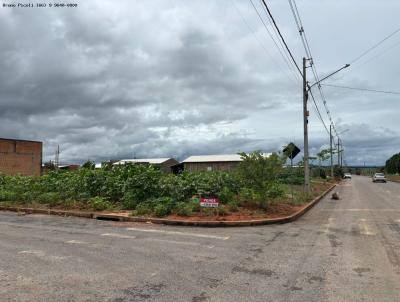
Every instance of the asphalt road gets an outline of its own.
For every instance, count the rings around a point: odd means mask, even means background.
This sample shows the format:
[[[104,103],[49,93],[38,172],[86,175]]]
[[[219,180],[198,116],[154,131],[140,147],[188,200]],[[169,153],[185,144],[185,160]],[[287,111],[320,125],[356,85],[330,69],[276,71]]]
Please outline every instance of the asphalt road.
[[[380,301],[400,301],[400,183],[373,184],[369,178],[354,177],[337,187],[341,200],[336,201],[326,198],[299,220],[291,224],[240,228],[195,228],[111,222],[40,215],[19,216],[14,213],[0,212],[0,301],[194,301]]]

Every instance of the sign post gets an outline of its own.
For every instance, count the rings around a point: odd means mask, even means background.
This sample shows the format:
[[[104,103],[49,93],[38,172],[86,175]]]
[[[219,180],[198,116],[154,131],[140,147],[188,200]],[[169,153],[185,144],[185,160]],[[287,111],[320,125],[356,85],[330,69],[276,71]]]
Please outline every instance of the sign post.
[[[217,210],[217,216],[219,216],[219,208],[218,210],[219,204],[219,200],[217,197],[201,196],[200,199],[200,204],[201,214],[203,208],[213,208]]]
[[[291,179],[293,176],[293,158],[297,156],[300,151],[300,150],[295,144],[291,142],[283,149],[283,153],[290,159],[291,166],[290,171]],[[293,186],[291,182],[290,186],[291,190],[292,199],[293,201]]]

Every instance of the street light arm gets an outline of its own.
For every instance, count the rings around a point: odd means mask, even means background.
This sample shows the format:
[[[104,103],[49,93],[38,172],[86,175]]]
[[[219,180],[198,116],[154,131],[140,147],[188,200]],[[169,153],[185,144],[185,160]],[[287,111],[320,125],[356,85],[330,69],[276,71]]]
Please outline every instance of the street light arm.
[[[330,74],[326,76],[320,80],[316,82],[310,86],[309,84],[308,88],[310,89],[314,86],[319,84],[321,82],[337,73],[344,69],[349,67],[350,65],[351,64],[346,64],[346,65],[334,72],[333,72]]]

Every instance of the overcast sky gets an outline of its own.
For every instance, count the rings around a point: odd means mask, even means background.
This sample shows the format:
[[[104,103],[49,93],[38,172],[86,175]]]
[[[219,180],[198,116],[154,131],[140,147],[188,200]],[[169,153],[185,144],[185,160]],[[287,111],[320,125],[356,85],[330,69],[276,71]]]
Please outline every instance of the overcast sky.
[[[258,149],[268,152],[281,150],[282,146],[292,141],[303,149],[302,84],[300,77],[288,67],[248,0],[159,0],[86,0],[77,2],[79,8],[20,8],[0,7],[0,137],[44,141],[44,160],[53,159],[56,146],[60,144],[60,160],[65,163],[135,157],[175,157],[181,159],[189,155],[233,153]],[[317,69],[321,77],[352,61],[370,47],[400,27],[400,0],[296,0]],[[400,152],[399,117],[400,95],[383,94],[342,89],[324,86],[323,90],[334,122],[339,132],[350,129],[341,135],[345,148],[345,158],[348,164],[383,164],[392,154]],[[400,32],[325,83],[382,90],[400,91]],[[305,53],[288,1],[268,0],[271,11],[299,65]],[[312,155],[329,145],[329,137],[310,103],[310,145]],[[268,28],[273,33],[259,0],[253,0]],[[317,89],[317,103],[328,126],[329,121]],[[310,83],[315,81],[308,69]],[[2,3],[19,3],[11,0]]]

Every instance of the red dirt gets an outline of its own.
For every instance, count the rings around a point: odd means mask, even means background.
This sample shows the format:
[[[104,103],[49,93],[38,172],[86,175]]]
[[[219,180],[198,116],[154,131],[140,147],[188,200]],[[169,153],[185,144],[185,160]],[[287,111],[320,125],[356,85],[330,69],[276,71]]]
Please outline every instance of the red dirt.
[[[196,221],[238,221],[253,220],[271,218],[279,218],[287,216],[293,214],[305,206],[306,205],[299,206],[295,206],[288,204],[275,204],[271,205],[265,213],[256,212],[246,209],[241,208],[238,212],[218,216],[216,215],[211,216],[207,215],[193,215],[186,217],[172,214],[163,218],[173,220]]]

